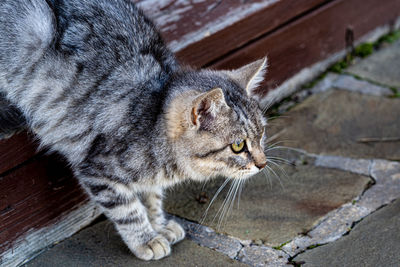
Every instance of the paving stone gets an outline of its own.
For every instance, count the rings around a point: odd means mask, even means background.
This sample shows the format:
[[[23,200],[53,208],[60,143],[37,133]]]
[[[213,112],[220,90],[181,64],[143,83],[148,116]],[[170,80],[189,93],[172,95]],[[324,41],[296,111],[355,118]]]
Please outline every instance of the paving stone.
[[[375,81],[382,84],[398,88],[400,88],[400,41],[397,41],[396,43],[390,46],[375,53],[358,63],[346,70],[348,72],[369,80]]]
[[[377,183],[370,188],[370,189],[366,191],[358,203],[358,204],[371,210],[375,210],[383,205],[387,204],[400,197],[400,163],[396,162],[389,162],[381,160],[374,160],[371,167],[371,175]]]
[[[209,209],[204,224],[220,232],[245,240],[254,240],[260,243],[275,246],[291,240],[301,232],[310,230],[317,221],[327,213],[350,201],[361,193],[370,179],[364,176],[332,169],[320,168],[311,165],[307,160],[294,167],[289,166],[283,167],[287,177],[277,168],[276,172],[280,175],[281,184],[273,175],[268,178],[262,173],[246,181],[245,187],[241,193],[239,208],[236,201],[231,216],[226,216],[219,229],[218,220],[222,203],[228,194],[228,189],[224,189]],[[165,206],[167,211],[193,221],[200,222],[210,201],[223,182],[218,179],[204,185],[199,183],[185,184],[173,190],[167,199]]]
[[[367,217],[356,225],[348,235],[335,242],[309,250],[294,258],[294,261],[299,262],[303,261],[306,263],[301,266],[399,266],[400,260],[400,256],[398,252],[400,249],[400,200],[381,209]]]
[[[341,156],[352,158],[379,158],[393,160],[400,160],[400,98],[386,98],[338,90],[330,90],[311,96],[288,112],[283,117],[271,121],[268,135],[273,136],[279,136],[276,141],[282,140],[284,145],[303,149],[310,153]]]
[[[352,223],[359,220],[368,215],[371,211],[366,208],[356,204],[349,203],[344,205],[339,209],[333,211],[321,220],[320,224],[305,235],[299,236],[295,238],[290,242],[286,244],[281,249],[292,256],[304,251],[309,247],[319,244],[324,244],[335,241],[341,237],[350,230]]]
[[[24,265],[30,267],[38,266],[43,267],[65,267],[116,266],[207,266],[247,266],[246,264],[233,260],[222,254],[208,248],[202,247],[189,240],[185,240],[177,244],[172,247],[172,255],[162,260],[146,262],[138,259],[130,252],[114,229],[113,225],[109,221],[105,221],[85,229],[72,237],[58,244],[41,254],[36,258]]]
[[[332,85],[336,88],[350,91],[355,92],[366,94],[378,96],[391,96],[394,94],[392,90],[386,87],[379,86],[363,80],[356,79],[355,77],[347,75],[340,75],[334,82]]]
[[[269,266],[273,267],[280,266],[293,266],[288,264],[288,255],[281,251],[273,249],[268,247],[260,246],[247,246],[242,249],[239,254],[238,258],[242,261],[252,266]]]
[[[175,217],[175,218],[184,228],[186,233],[186,237],[194,241],[198,244],[213,249],[226,255],[233,259],[237,256],[238,252],[242,249],[242,245],[240,241],[234,238],[229,237],[225,235],[219,234],[212,230],[211,228],[191,222]]]
[[[282,247],[285,252],[292,256],[304,251],[309,247],[319,244],[325,244],[336,240],[349,231],[353,223],[360,220],[384,205],[388,204],[400,197],[400,163],[381,160],[373,160],[370,165],[370,173],[376,183],[363,193],[357,201],[343,205],[340,209],[332,211],[321,220],[321,223],[304,236],[299,236],[287,244]],[[363,160],[360,160],[361,164],[355,164],[355,166],[362,165]],[[357,160],[347,159],[354,163]]]
[[[369,176],[370,174],[370,170],[372,162],[372,160],[360,159],[354,159],[337,156],[318,155],[316,156],[315,165],[318,166],[339,169]]]

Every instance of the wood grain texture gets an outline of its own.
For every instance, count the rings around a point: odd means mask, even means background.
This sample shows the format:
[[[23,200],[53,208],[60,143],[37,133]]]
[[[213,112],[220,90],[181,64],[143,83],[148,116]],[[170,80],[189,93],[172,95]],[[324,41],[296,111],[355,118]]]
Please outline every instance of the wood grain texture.
[[[37,144],[35,144],[31,135],[25,131],[12,136],[8,139],[0,140],[0,174],[1,174],[31,158],[32,156],[36,154],[37,148]]]
[[[400,14],[400,1],[396,0],[383,1],[379,2],[375,0],[338,0],[329,3],[305,16],[254,42],[244,48],[233,53],[214,64],[213,67],[219,69],[236,68],[262,57],[267,54],[269,57],[269,68],[267,76],[267,80],[260,89],[260,93],[265,94],[302,69],[328,57],[338,51],[345,49],[346,44],[345,37],[346,28],[352,28],[354,33],[354,39],[356,40],[381,25],[388,24],[394,21]]]
[[[178,58],[182,61],[193,66],[200,67],[207,66],[216,61],[224,57],[227,53],[240,48],[252,40],[270,32],[300,15],[328,1],[324,0],[303,0],[301,1],[278,1],[257,11],[234,23],[208,36],[204,36],[202,39],[183,48],[177,52]]]
[[[57,221],[63,213],[72,210],[88,199],[67,167],[65,161],[59,159],[55,154],[51,156],[38,156],[34,158],[14,171],[5,175],[0,175],[0,253],[11,246],[12,241],[19,237],[32,228],[40,229]]]

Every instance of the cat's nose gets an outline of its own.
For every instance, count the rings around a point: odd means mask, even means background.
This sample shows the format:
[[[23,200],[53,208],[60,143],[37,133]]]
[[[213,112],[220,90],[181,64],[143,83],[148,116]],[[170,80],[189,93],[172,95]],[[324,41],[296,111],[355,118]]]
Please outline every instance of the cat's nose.
[[[265,162],[259,163],[254,164],[257,166],[255,167],[258,167],[259,169],[263,169],[267,164],[266,160]]]

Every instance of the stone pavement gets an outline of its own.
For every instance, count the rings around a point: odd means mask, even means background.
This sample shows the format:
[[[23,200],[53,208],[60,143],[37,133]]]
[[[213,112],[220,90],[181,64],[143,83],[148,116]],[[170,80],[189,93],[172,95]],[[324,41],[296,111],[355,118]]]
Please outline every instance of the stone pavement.
[[[330,73],[313,87],[302,91],[292,97],[296,102],[286,102],[283,106],[290,110],[282,116],[270,121],[269,138],[271,145],[266,151],[271,161],[269,170],[250,179],[240,188],[230,181],[219,179],[203,184],[194,183],[181,185],[169,191],[165,205],[166,210],[185,226],[188,239],[173,247],[171,256],[160,261],[148,262],[138,261],[126,248],[112,226],[108,221],[99,222],[45,251],[25,266],[247,266],[288,266],[292,265],[317,266],[400,266],[400,203],[398,199],[400,194],[400,98],[395,96],[395,90],[400,88],[400,41],[360,61],[341,74]],[[212,201],[218,191],[218,196]]]

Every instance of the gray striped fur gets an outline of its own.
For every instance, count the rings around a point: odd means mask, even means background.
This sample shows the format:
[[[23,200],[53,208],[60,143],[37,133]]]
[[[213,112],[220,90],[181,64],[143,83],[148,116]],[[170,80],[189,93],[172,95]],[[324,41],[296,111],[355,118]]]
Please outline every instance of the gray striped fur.
[[[31,129],[41,139],[41,145],[61,154],[68,160],[81,185],[115,225],[127,245],[137,257],[146,260],[162,258],[170,253],[170,245],[184,239],[184,231],[179,224],[165,218],[162,208],[162,195],[163,189],[186,179],[203,180],[220,175],[241,179],[247,178],[264,166],[266,160],[263,152],[264,128],[266,124],[253,91],[264,75],[266,60],[261,60],[235,71],[194,70],[181,66],[167,48],[150,20],[129,0],[4,0],[0,4],[0,92],[18,109]],[[240,153],[233,153],[230,144],[245,140],[247,147]]]

